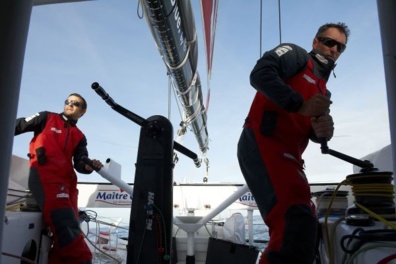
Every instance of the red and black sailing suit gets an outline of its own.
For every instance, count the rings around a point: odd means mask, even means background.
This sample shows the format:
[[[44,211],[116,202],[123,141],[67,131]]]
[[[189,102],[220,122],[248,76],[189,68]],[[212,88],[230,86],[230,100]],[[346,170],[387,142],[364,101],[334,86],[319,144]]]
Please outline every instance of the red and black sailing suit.
[[[44,223],[49,226],[53,235],[54,244],[49,257],[49,264],[70,264],[91,263],[92,254],[85,242],[79,226],[77,202],[78,197],[77,178],[74,168],[81,173],[88,174],[92,172],[84,170],[85,165],[81,158],[88,155],[87,147],[87,141],[84,135],[76,126],[76,121],[68,119],[62,114],[43,111],[31,117],[25,118],[18,118],[16,122],[15,135],[27,132],[34,132],[34,136],[30,143],[29,151],[30,167],[28,184],[29,188],[43,213]]]
[[[318,54],[315,50],[308,53],[303,49],[293,44],[283,44],[267,52],[259,59],[250,76],[251,84],[257,91],[244,126],[238,145],[238,158],[241,170],[258,206],[260,213],[269,229],[270,241],[260,260],[260,264],[290,264],[312,264],[315,254],[315,248],[317,237],[318,223],[311,200],[310,188],[304,172],[304,163],[302,155],[310,139],[319,142],[314,134],[310,118],[297,113],[303,102],[318,93],[324,94],[330,97],[330,93],[326,88],[326,82],[335,63]]]

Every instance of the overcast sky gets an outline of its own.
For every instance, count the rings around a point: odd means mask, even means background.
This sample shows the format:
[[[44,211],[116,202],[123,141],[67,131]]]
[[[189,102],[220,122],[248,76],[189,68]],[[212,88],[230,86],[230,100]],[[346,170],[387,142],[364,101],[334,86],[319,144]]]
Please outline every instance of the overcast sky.
[[[155,115],[163,115],[171,120],[176,134],[181,118],[177,102],[172,93],[170,99],[167,73],[146,21],[138,17],[138,1],[124,0],[98,0],[98,1],[38,6],[33,8],[28,38],[18,110],[18,117],[27,117],[44,110],[62,112],[64,101],[71,92],[81,93],[88,100],[88,111],[78,124],[87,137],[90,157],[104,160],[111,158],[122,165],[122,179],[133,183],[140,127],[110,108],[91,88],[92,82],[99,82],[118,104],[145,118]],[[336,79],[332,76],[327,84],[332,94],[331,112],[335,122],[335,136],[329,143],[330,148],[356,158],[360,158],[389,144],[390,140],[387,102],[376,0],[342,0],[328,1],[322,0],[282,0],[281,5],[281,41],[297,44],[309,51],[312,46],[312,40],[319,26],[328,22],[345,22],[352,32],[345,53],[339,58],[335,71]],[[249,75],[261,53],[278,45],[280,40],[277,5],[278,1],[263,0],[262,43],[260,47],[260,1],[256,0],[221,0],[219,5],[212,78],[210,82],[211,95],[208,114],[209,148],[207,155],[210,167],[207,176],[205,165],[197,170],[191,160],[180,154],[173,174],[175,182],[202,182],[203,177],[208,177],[210,182],[244,182],[236,157],[236,147],[243,124],[255,92],[249,83]],[[353,173],[352,165],[335,157],[321,154],[319,145],[311,143],[304,155],[309,182],[338,182]],[[199,44],[198,71],[200,75],[205,100],[208,93],[205,56],[199,1],[192,0]],[[14,138],[13,154],[25,158],[32,134],[28,133]],[[199,149],[192,131],[188,131],[183,140],[183,145],[200,155]],[[80,181],[106,181],[95,173],[88,176],[79,174]]]

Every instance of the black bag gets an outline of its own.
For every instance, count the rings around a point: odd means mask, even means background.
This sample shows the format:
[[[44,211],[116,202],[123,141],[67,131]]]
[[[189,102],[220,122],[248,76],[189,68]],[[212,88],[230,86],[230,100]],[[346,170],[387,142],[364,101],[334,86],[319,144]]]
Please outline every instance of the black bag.
[[[228,241],[213,238],[209,238],[208,248],[207,253],[206,260],[206,264],[218,264],[222,263],[233,264],[254,264],[256,263],[259,251],[256,247],[252,247],[247,245],[236,244]]]

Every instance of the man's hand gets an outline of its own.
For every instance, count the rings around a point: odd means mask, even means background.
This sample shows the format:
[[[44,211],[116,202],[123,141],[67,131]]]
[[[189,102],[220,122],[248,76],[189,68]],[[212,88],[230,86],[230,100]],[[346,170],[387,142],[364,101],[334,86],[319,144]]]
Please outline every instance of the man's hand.
[[[103,163],[102,165],[101,161],[94,159],[92,159],[92,165],[96,168],[101,168],[103,167]],[[85,165],[85,170],[89,171],[93,171],[95,169],[90,166],[91,165],[86,164]]]
[[[298,111],[298,113],[307,116],[315,117],[324,115],[328,114],[330,110],[329,109],[331,103],[332,103],[330,99],[326,96],[321,94],[316,94],[308,100],[304,102]]]
[[[311,123],[317,138],[324,138],[328,140],[332,138],[334,131],[334,123],[332,117],[328,114],[317,117],[311,117]]]

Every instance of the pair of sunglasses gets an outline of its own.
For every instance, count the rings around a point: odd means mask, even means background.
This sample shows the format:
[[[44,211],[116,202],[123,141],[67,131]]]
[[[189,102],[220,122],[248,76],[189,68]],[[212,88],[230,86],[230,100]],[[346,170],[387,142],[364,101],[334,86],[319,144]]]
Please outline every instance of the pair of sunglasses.
[[[82,105],[81,103],[75,100],[65,100],[65,105],[69,105],[71,104],[72,106],[79,107]]]
[[[317,39],[321,42],[326,46],[330,48],[335,46],[336,44],[337,46],[337,51],[340,53],[344,52],[346,48],[346,45],[335,40],[331,38],[325,37],[318,37]]]

